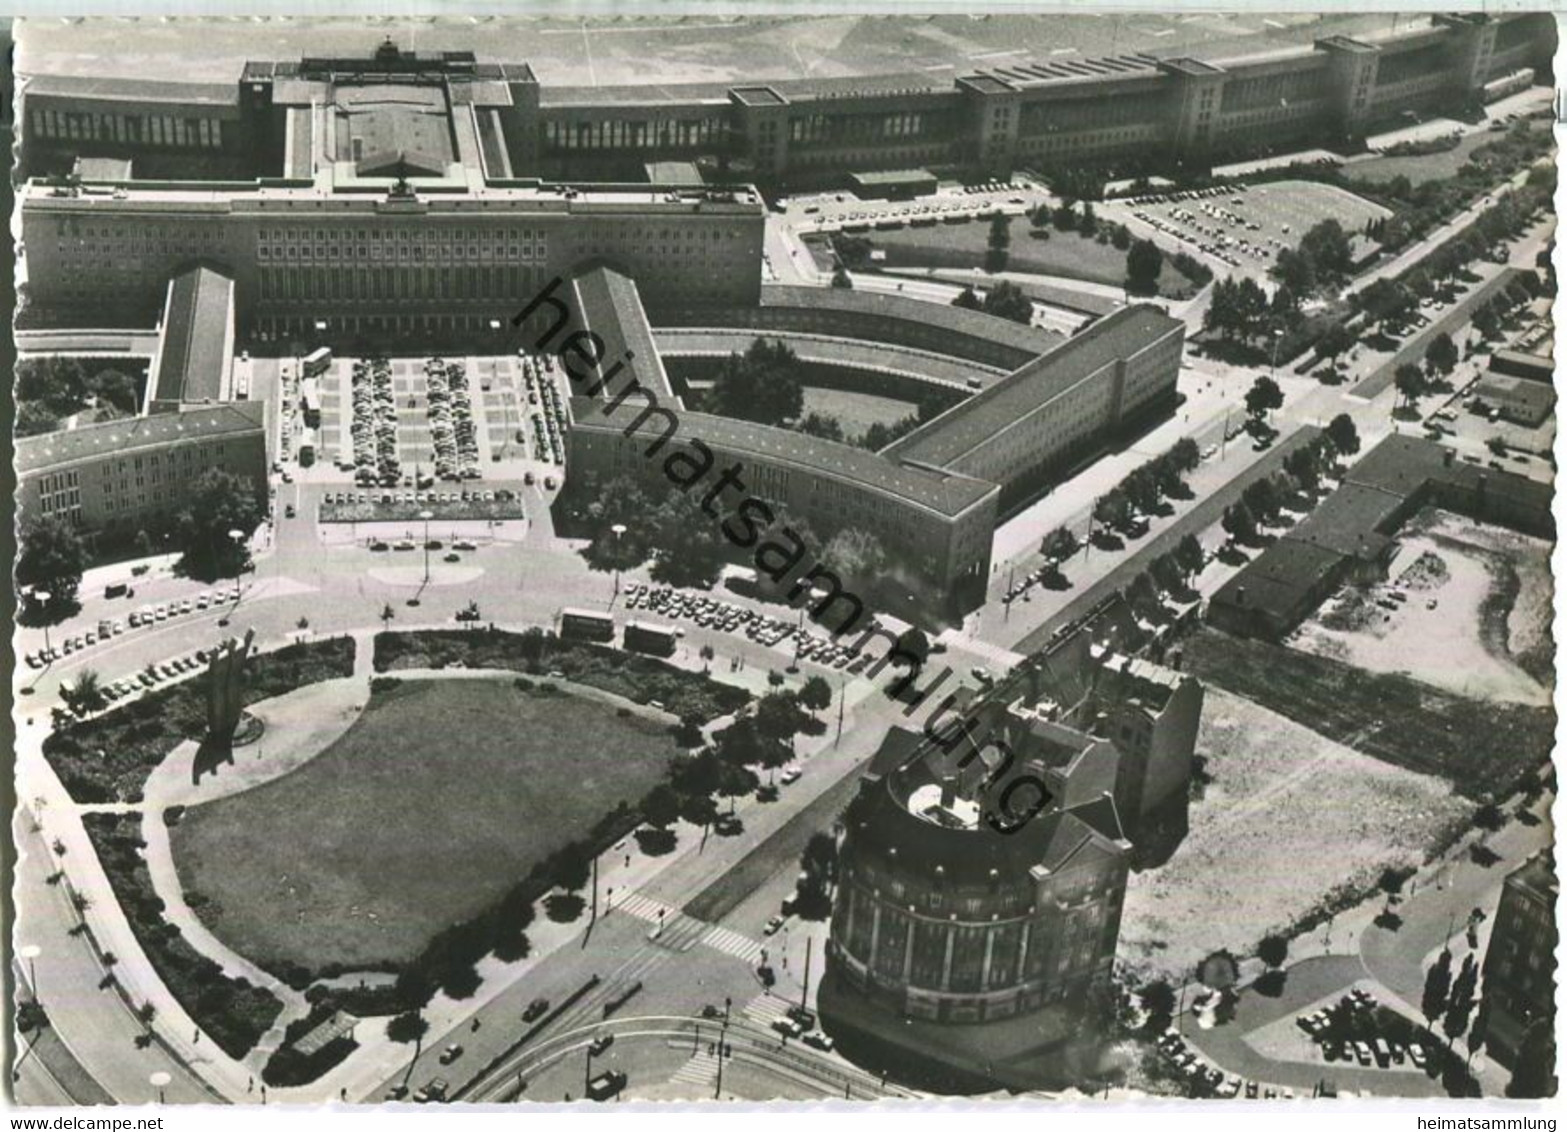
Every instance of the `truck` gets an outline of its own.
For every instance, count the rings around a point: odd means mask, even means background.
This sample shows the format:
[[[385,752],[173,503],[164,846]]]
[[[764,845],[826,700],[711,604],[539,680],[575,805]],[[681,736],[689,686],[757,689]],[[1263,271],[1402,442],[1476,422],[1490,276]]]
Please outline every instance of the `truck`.
[[[675,652],[678,639],[673,628],[644,621],[630,621],[624,628],[623,645],[626,650],[661,657],[669,657]]]
[[[329,368],[333,360],[331,348],[321,347],[314,351],[302,360],[302,376],[307,379],[317,377]]]
[[[605,1101],[617,1096],[626,1086],[628,1079],[624,1072],[616,1070],[605,1070],[587,1083],[586,1094],[592,1101]]]
[[[316,435],[314,430],[306,430],[300,439],[297,450],[297,457],[300,467],[309,467],[314,464],[316,455]]]
[[[615,628],[613,618],[610,614],[575,608],[566,608],[561,611],[560,638],[567,641],[583,641],[606,643],[614,640]]]

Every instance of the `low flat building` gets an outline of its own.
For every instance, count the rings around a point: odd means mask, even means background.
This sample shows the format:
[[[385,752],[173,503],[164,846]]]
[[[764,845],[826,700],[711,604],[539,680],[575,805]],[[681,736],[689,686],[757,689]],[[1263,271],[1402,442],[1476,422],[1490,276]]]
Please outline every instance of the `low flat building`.
[[[1457,459],[1453,450],[1422,438],[1394,434],[1381,442],[1347,473],[1342,484],[1309,515],[1234,575],[1210,599],[1206,613],[1211,624],[1241,635],[1278,639],[1293,630],[1342,584],[1382,579],[1397,552],[1397,529],[1421,508],[1430,505],[1540,537],[1553,538],[1552,486],[1509,472],[1475,466]]]
[[[213,403],[229,399],[235,350],[234,281],[207,267],[195,267],[179,274],[169,282],[158,343],[150,368],[146,399],[148,412],[171,412],[188,403]]]
[[[1480,406],[1495,408],[1501,418],[1512,423],[1532,428],[1540,426],[1554,414],[1556,399],[1555,387],[1547,380],[1543,381],[1535,377],[1513,376],[1497,371],[1493,365],[1493,370],[1483,375],[1473,391],[1473,396]]]
[[[1513,349],[1502,349],[1492,353],[1488,369],[1494,373],[1551,385],[1554,378],[1554,361],[1549,355]]]

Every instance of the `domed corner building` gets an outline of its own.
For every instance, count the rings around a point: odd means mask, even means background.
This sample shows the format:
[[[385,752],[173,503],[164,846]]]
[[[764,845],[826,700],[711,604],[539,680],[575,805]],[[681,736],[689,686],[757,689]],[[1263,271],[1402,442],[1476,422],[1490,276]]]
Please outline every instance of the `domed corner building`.
[[[1082,1079],[1098,1061],[1100,1021],[1110,1015],[1109,987],[1132,848],[1122,831],[1113,796],[1115,749],[1061,728],[1053,744],[1032,743],[1027,760],[1014,767],[971,756],[965,763],[917,733],[894,729],[870,764],[841,823],[838,881],[818,1011],[845,1055],[889,1079],[932,1091],[959,1093],[1048,1087]]]

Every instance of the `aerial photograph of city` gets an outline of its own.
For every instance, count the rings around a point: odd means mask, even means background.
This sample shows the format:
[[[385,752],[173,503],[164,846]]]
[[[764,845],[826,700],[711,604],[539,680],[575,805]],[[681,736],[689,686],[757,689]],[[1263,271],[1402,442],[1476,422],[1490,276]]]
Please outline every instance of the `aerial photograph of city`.
[[[395,1110],[411,1117],[657,1102],[1009,1102],[1034,1113],[1190,1098],[1194,1112],[1407,1097],[1432,1114],[1557,1096],[1554,592],[1556,15],[1517,7],[1443,12],[901,10],[791,13],[749,14],[17,19],[4,110],[13,137],[15,597],[7,1101],[21,1114],[120,1105]]]

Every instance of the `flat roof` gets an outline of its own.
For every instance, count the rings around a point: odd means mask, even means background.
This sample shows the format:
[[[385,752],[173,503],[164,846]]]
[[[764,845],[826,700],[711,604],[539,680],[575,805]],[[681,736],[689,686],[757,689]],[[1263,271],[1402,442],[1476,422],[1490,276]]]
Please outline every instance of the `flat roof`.
[[[1212,602],[1248,610],[1259,610],[1286,619],[1294,618],[1300,611],[1300,606],[1314,588],[1343,563],[1345,556],[1333,550],[1299,541],[1280,540],[1224,583],[1212,598]]]
[[[439,176],[455,158],[450,129],[448,104],[442,88],[411,84],[377,84],[368,86],[336,86],[333,108],[338,120],[336,160],[354,162],[366,171],[378,170],[406,161],[411,171]]]
[[[209,268],[199,267],[182,273],[171,282],[161,333],[158,370],[152,377],[155,401],[215,401],[221,396],[222,378],[230,360],[226,357],[227,329],[233,302],[234,281]]]
[[[1085,378],[1182,330],[1183,324],[1150,304],[1135,304],[1103,317],[1039,358],[1030,361],[999,383],[957,405],[899,441],[888,451],[923,464],[946,467],[993,438],[1008,424],[1016,422]]]
[[[190,406],[179,411],[94,424],[15,440],[16,470],[23,476],[79,461],[162,446],[181,440],[208,440],[250,432],[262,432],[265,424],[265,401],[244,401],[205,406]]]
[[[70,74],[36,74],[25,77],[24,96],[41,95],[130,102],[164,102],[173,104],[233,106],[238,102],[238,81],[227,83],[201,83]]]
[[[854,172],[850,174],[850,180],[859,185],[882,187],[912,184],[931,184],[937,181],[936,175],[925,168],[896,170]]]
[[[1058,335],[990,314],[907,297],[839,288],[764,284],[761,290],[761,305],[765,307],[789,307],[838,311],[862,315],[873,314],[936,326],[956,333],[987,340],[1036,355],[1043,354],[1060,339]]]
[[[1320,502],[1317,507],[1284,536],[1283,540],[1294,540],[1333,550],[1344,555],[1364,558],[1378,556],[1390,540],[1383,528],[1396,518],[1407,497],[1378,488],[1355,483],[1345,483]]]
[[[922,507],[949,518],[958,515],[1000,489],[994,484],[960,474],[949,474],[906,466],[863,448],[819,439],[796,431],[675,408],[680,429],[673,444],[698,438],[710,447],[743,457],[749,453],[772,464],[792,465],[805,472],[833,477]],[[641,398],[627,398],[615,406],[576,396],[570,401],[574,429],[620,433],[631,428],[646,406]],[[658,420],[648,420],[634,435],[647,437],[649,442],[663,434]]]
[[[974,388],[969,382],[978,382],[980,388],[1001,380],[1008,371],[940,353],[854,338],[772,328],[680,327],[658,327],[654,335],[661,354],[690,357],[711,357],[742,353],[758,338],[787,343],[801,359],[811,363],[910,375],[969,392]]]

